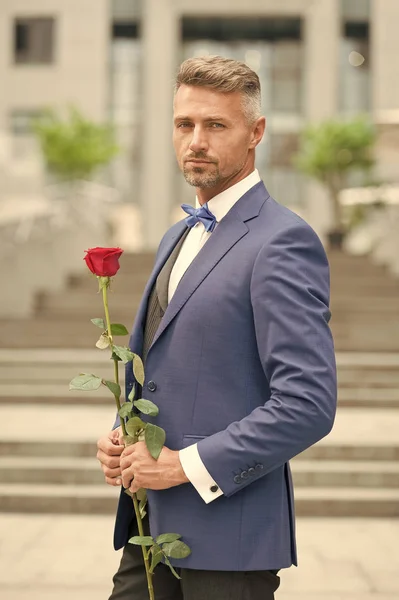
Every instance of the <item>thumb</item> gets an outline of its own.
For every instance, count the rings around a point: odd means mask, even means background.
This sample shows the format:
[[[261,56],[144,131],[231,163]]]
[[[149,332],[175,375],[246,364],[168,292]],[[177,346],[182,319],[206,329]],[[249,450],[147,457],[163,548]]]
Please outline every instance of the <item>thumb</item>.
[[[113,444],[118,445],[123,445],[123,438],[122,434],[121,427],[119,427],[109,433],[109,438]]]

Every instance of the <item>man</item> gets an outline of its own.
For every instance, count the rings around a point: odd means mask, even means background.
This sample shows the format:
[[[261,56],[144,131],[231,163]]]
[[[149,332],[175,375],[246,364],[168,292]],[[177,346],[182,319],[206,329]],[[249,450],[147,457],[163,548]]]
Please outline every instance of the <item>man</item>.
[[[300,218],[271,199],[255,167],[255,150],[265,131],[265,120],[260,111],[260,86],[258,76],[244,64],[217,56],[185,60],[178,72],[174,102],[174,147],[179,165],[187,182],[196,188],[196,209],[185,207],[190,216],[173,226],[161,240],[153,272],[143,295],[130,340],[130,349],[143,356],[147,373],[142,395],[155,401],[161,412],[154,421],[166,430],[166,443],[157,462],[149,454],[143,441],[122,450],[117,429],[98,442],[98,456],[109,485],[121,484],[132,491],[147,487],[150,529],[153,537],[165,532],[178,532],[193,551],[188,558],[174,562],[182,578],[179,582],[162,563],[156,568],[154,584],[157,600],[272,600],[279,583],[278,570],[296,564],[294,508],[289,460],[328,434],[333,424],[336,407],[336,377],[333,344],[329,326],[329,268],[322,245],[313,230]],[[126,543],[135,525],[131,499],[122,492],[115,526],[115,548],[125,547],[119,571],[115,576],[111,600],[148,598],[140,547]],[[127,372],[127,394],[133,386],[131,368]]]

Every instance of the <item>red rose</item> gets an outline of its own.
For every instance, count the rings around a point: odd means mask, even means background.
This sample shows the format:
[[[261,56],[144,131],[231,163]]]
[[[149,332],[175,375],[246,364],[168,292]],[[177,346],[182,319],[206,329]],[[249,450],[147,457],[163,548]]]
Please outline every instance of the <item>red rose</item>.
[[[116,274],[120,267],[119,262],[119,258],[124,251],[120,248],[105,248],[97,247],[85,251],[86,255],[84,259],[88,267],[93,274],[103,277],[110,277]]]

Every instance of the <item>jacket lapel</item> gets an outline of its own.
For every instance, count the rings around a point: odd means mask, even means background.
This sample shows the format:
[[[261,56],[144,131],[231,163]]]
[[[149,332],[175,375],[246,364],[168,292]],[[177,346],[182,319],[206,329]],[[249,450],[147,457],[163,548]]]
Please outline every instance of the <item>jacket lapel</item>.
[[[238,201],[221,221],[207,242],[194,259],[181,280],[157,330],[150,350],[160,336],[179,312],[200,284],[219,262],[226,253],[244,236],[248,233],[249,229],[245,221],[257,217],[263,204],[269,195],[263,183],[261,182],[252,188]]]

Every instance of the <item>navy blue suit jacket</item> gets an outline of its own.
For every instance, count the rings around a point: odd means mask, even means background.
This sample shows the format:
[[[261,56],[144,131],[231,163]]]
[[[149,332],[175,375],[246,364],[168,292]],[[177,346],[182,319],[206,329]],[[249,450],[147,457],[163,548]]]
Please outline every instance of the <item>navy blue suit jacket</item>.
[[[329,325],[329,267],[322,244],[312,229],[299,217],[273,200],[261,181],[245,194],[224,217],[185,273],[168,307],[148,353],[143,395],[159,405],[160,415],[150,420],[166,429],[166,446],[178,450],[196,442],[202,461],[225,494],[209,504],[205,503],[190,483],[162,491],[148,491],[151,534],[155,536],[167,532],[180,533],[193,552],[187,559],[172,561],[178,567],[212,570],[251,570],[280,569],[296,563],[293,487],[288,461],[329,433],[333,424],[336,408],[336,372],[333,343]],[[131,351],[141,354],[147,303],[157,275],[186,228],[182,220],[172,227],[161,241],[153,271],[146,287],[130,340]],[[127,543],[129,524],[134,517],[131,498],[121,493],[115,529],[115,548]],[[133,385],[132,368],[127,366],[127,394]]]

